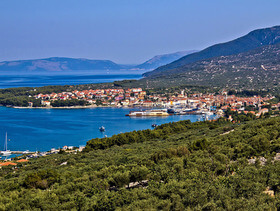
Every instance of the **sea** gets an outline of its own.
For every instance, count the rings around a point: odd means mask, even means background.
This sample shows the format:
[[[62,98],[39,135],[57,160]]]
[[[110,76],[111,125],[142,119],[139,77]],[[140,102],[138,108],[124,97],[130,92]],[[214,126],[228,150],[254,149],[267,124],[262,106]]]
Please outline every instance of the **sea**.
[[[76,85],[80,84],[101,83],[112,82],[122,80],[134,79],[138,79],[142,78],[142,72],[138,71],[94,71],[94,73],[90,72],[73,72],[49,73],[51,72],[32,74],[34,73],[4,72],[0,72],[0,89],[18,87],[39,87],[51,85]]]
[[[160,125],[161,124],[183,120],[200,121],[201,115],[176,115],[165,117],[136,117],[132,118],[124,115],[135,109],[123,108],[97,108],[75,109],[18,109],[14,108],[0,107],[0,150],[4,149],[6,131],[8,135],[8,149],[14,151],[47,151],[53,148],[59,148],[65,146],[82,146],[86,145],[87,141],[93,138],[101,138],[103,137],[135,130],[152,129],[151,125],[154,124]],[[110,82],[118,80],[129,79],[137,79],[141,78],[141,74],[130,73],[126,74],[82,74],[48,75],[8,75],[0,74],[0,88],[23,87],[30,86],[35,87],[49,85],[63,85]],[[102,126],[106,128],[105,132],[100,132],[98,128]]]
[[[198,121],[202,117],[199,115],[175,115],[164,117],[129,117],[124,115],[135,109],[123,108],[97,108],[75,109],[18,109],[14,108],[0,107],[0,150],[4,147],[6,131],[8,135],[8,149],[14,151],[18,150],[43,151],[47,151],[53,148],[57,148],[65,146],[85,146],[87,141],[93,138],[100,138],[130,131],[148,129],[152,129],[152,124],[156,124],[158,125],[170,122],[176,122],[182,120],[190,120],[193,122]],[[98,128],[102,126],[105,126],[105,132],[100,132]]]

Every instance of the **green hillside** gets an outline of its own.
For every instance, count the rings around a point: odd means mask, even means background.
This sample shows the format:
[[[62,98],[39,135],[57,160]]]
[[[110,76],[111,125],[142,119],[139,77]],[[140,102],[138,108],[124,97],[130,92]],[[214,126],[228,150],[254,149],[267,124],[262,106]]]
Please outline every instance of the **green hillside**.
[[[171,63],[164,66],[160,67],[153,71],[144,74],[144,77],[153,76],[161,72],[165,72],[165,71],[177,68],[198,61],[216,57],[237,54],[258,48],[263,46],[276,44],[280,42],[280,26],[277,26],[269,28],[255,30],[244,36],[234,40],[224,43],[214,45],[207,48],[201,51],[188,55],[177,60]]]
[[[240,119],[248,121],[236,124],[222,120],[214,122],[201,122],[191,123],[187,121],[165,124],[154,130],[137,131],[116,135],[111,138],[89,140],[85,152],[74,154],[62,153],[30,160],[28,164],[19,164],[17,168],[4,165],[0,171],[0,210],[132,210],[275,210],[280,208],[280,161],[275,161],[274,157],[280,149],[280,118],[263,119],[251,121],[249,116],[244,116]]]
[[[215,87],[246,89],[265,89],[274,90],[280,87],[280,44],[273,45],[270,45],[259,48],[243,53],[227,56],[216,57],[212,59],[209,59],[196,62],[163,72],[159,72],[142,80],[143,85],[148,82],[151,86],[156,87],[186,85],[201,85]]]

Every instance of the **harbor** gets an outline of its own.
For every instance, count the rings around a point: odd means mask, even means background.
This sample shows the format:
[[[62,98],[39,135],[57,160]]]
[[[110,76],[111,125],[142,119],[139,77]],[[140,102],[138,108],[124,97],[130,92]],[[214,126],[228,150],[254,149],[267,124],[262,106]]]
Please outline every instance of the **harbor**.
[[[75,146],[86,145],[87,141],[93,138],[102,138],[106,136],[109,137],[116,134],[128,132],[136,130],[152,129],[151,125],[153,124],[160,125],[166,123],[184,120],[198,121],[202,119],[202,115],[189,114],[183,115],[153,116],[144,116],[141,118],[131,118],[124,116],[131,111],[135,111],[140,109],[118,108],[104,108],[76,109],[72,110],[68,109],[17,109],[2,107],[0,107],[0,150],[4,150],[3,147],[5,140],[5,134],[7,131],[10,141],[8,141],[8,149],[12,151],[24,151],[28,150],[32,152],[38,151],[43,152],[47,151],[53,148],[57,148],[65,146]],[[99,131],[101,126],[105,128],[104,132]]]
[[[58,149],[52,148],[51,150],[44,152],[37,152],[39,151],[33,152],[28,150],[22,151],[14,151],[8,150],[8,144],[7,146],[8,139],[8,135],[6,131],[5,139],[4,150],[2,151],[0,151],[0,156],[1,154],[0,160],[11,161],[14,157],[13,155],[22,157],[23,155],[25,159],[36,158],[43,156],[51,155],[52,154],[56,154],[62,151],[70,153],[79,151],[81,152],[84,148],[84,146],[77,147],[69,146],[63,146],[63,147]],[[8,163],[6,162],[3,164],[5,165]],[[0,163],[0,165],[1,167],[3,163]],[[12,162],[11,165],[13,165]],[[105,127],[104,130],[105,132]],[[9,140],[10,142],[10,139]]]
[[[222,112],[216,110],[216,108],[214,107],[205,108],[201,109],[197,108],[181,107],[171,107],[164,109],[149,109],[133,111],[130,111],[128,115],[127,113],[126,116],[133,117],[162,117],[172,115],[202,115],[207,121],[209,118],[209,116],[217,115],[217,117],[222,115]]]

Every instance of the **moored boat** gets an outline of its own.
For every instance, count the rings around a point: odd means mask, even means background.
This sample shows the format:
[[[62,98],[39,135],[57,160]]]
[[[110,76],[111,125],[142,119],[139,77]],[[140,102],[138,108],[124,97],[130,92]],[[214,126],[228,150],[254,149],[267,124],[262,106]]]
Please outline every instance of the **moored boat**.
[[[151,116],[168,116],[170,115],[166,112],[168,111],[162,110],[147,110],[145,111],[131,111],[128,115],[128,116],[133,117]]]
[[[7,139],[8,141],[7,135],[7,131],[6,134],[5,141],[4,150],[0,152],[0,154],[4,155],[2,156],[7,156],[11,155],[12,152],[11,151],[7,149]]]
[[[105,128],[106,127],[103,126],[99,127],[100,132],[105,132]]]
[[[155,128],[159,125],[156,124],[152,124],[152,127]]]

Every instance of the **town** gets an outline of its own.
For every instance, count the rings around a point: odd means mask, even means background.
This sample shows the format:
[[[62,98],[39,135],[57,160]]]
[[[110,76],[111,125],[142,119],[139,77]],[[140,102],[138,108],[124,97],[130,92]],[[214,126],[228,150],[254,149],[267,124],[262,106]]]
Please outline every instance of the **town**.
[[[85,107],[107,106],[108,107],[128,107],[132,108],[136,107],[147,108],[163,108],[170,109],[172,108],[179,111],[186,108],[190,111],[195,110],[197,114],[201,111],[213,111],[220,116],[223,116],[224,112],[228,109],[232,111],[248,113],[248,112],[258,117],[262,114],[269,112],[269,109],[279,110],[280,103],[272,104],[268,102],[275,97],[271,96],[261,97],[262,96],[240,97],[233,95],[228,95],[228,91],[222,91],[218,94],[187,93],[189,92],[184,89],[179,92],[168,92],[159,94],[155,93],[147,94],[150,92],[144,90],[141,88],[132,88],[128,89],[106,89],[84,90],[81,91],[75,90],[71,92],[66,92],[46,94],[40,94],[33,96],[37,99],[41,100],[41,107],[57,107],[55,102],[61,102],[66,101],[70,102],[74,100],[78,102],[84,102]],[[30,102],[29,107],[33,106],[32,102]]]

